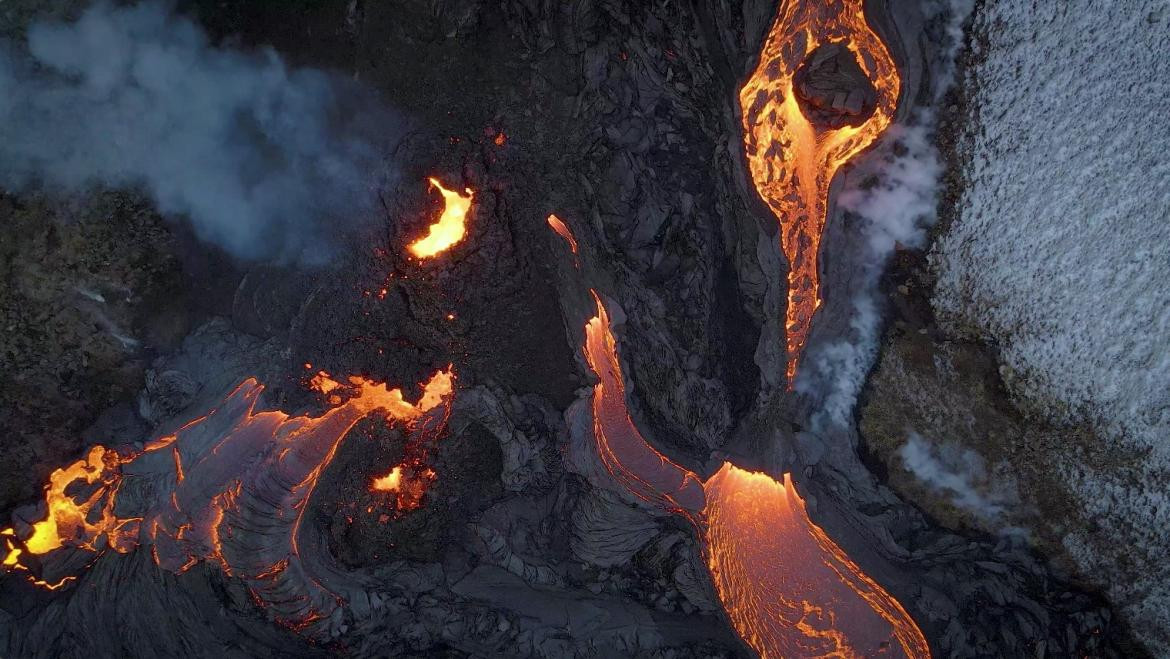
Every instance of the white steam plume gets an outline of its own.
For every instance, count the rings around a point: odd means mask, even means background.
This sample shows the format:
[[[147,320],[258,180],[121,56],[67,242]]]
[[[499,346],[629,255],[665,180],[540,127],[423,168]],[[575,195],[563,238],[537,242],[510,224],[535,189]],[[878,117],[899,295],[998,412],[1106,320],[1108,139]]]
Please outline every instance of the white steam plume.
[[[37,188],[81,193],[93,185],[135,188],[149,195],[163,214],[188,218],[197,235],[244,259],[322,260],[339,223],[354,222],[370,209],[375,186],[391,174],[381,159],[379,142],[389,138],[394,126],[366,93],[341,78],[320,71],[288,68],[272,50],[251,54],[213,47],[195,22],[172,15],[169,6],[153,3],[121,8],[101,3],[87,10],[76,23],[36,23],[27,32],[27,46],[0,42],[0,185],[16,192]]]
[[[932,141],[933,117],[924,111],[917,114],[914,125],[892,125],[874,151],[860,162],[851,181],[868,181],[872,187],[849,187],[838,196],[838,205],[859,217],[863,241],[861,247],[848,257],[855,261],[861,286],[852,293],[850,327],[846,334],[833,341],[811,346],[805,371],[797,382],[797,391],[818,392],[823,395],[820,411],[813,418],[814,430],[829,424],[845,427],[851,423],[853,409],[868,372],[877,356],[881,319],[878,284],[888,259],[898,244],[912,248],[923,247],[926,227],[935,222],[938,184],[942,168]]]
[[[915,432],[909,431],[907,441],[898,452],[906,469],[931,490],[949,496],[953,505],[976,516],[986,524],[998,527],[1002,522],[1002,518],[1009,506],[1017,505],[1014,483],[1000,481],[989,476],[985,462],[976,452],[953,444],[933,445]],[[999,527],[998,532],[1009,535],[1020,535],[1026,532],[1019,527]]]
[[[931,105],[917,107],[904,123],[891,125],[871,151],[859,159],[836,203],[860,220],[861,247],[845,257],[856,263],[858,285],[851,293],[852,316],[847,334],[833,341],[809,346],[804,369],[796,381],[797,391],[819,395],[820,407],[811,419],[814,431],[830,426],[847,427],[852,423],[854,408],[866,377],[878,354],[882,314],[878,285],[887,262],[898,244],[911,248],[924,247],[926,229],[936,221],[939,185],[943,169],[933,140],[937,122],[935,108],[953,81],[955,58],[962,43],[962,24],[970,14],[973,0],[923,0],[924,15],[944,22],[944,46],[937,60]]]

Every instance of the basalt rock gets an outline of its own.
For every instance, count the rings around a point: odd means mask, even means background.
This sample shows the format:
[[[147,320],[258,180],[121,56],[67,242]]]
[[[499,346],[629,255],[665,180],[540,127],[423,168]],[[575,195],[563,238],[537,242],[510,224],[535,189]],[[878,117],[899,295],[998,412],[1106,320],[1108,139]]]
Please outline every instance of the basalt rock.
[[[858,63],[856,56],[845,41],[825,43],[813,50],[797,70],[793,81],[795,94],[801,105],[802,109],[813,123],[823,127],[836,129],[847,125],[856,126],[863,124],[876,108],[877,96],[875,88]]]
[[[401,460],[410,433],[367,418],[344,439],[308,501],[292,512],[287,483],[253,464],[246,530],[230,550],[262,571],[288,554],[283,534],[295,516],[303,564],[270,585],[201,560],[178,575],[158,568],[147,549],[103,554],[73,586],[47,594],[16,574],[0,576],[0,655],[313,656],[743,656],[744,647],[720,608],[694,528],[647,509],[617,490],[597,460],[589,405],[593,381],[581,355],[584,323],[595,311],[591,288],[623,322],[617,337],[631,411],[641,431],[662,451],[706,476],[711,451],[766,442],[759,464],[791,470],[817,523],[905,605],[941,656],[1109,653],[1108,609],[1056,578],[1025,548],[992,537],[969,538],[941,528],[886,488],[858,459],[853,431],[830,433],[812,429],[807,404],[783,390],[785,269],[774,222],[745,174],[735,87],[752,67],[776,6],[769,1],[670,3],[619,1],[466,0],[435,10],[382,3],[263,4],[210,21],[252,43],[271,43],[300,62],[330,64],[377,88],[417,124],[392,158],[404,167],[395,187],[381,191],[385,220],[330,267],[287,280],[279,267],[257,267],[223,293],[232,304],[156,362],[145,414],[162,436],[209,410],[248,375],[268,385],[262,408],[321,413],[323,403],[303,385],[317,371],[360,374],[403,385],[411,401],[428,373],[451,364],[458,380],[449,418],[428,459],[437,476],[417,510],[394,518],[368,484]],[[857,122],[869,99],[851,52],[821,49],[805,64],[806,102],[832,122]],[[433,219],[436,200],[424,182],[428,175],[477,194],[465,241],[434,261],[409,260],[401,247]],[[916,34],[911,4],[875,11],[882,35]],[[544,222],[555,211],[580,243],[576,254]],[[829,298],[823,320],[829,331],[850,321]],[[909,44],[891,44],[891,52],[906,52],[907,87],[920,54]],[[310,603],[315,613],[297,634],[273,622],[306,615]],[[159,464],[153,482],[178,478],[174,468]],[[282,543],[240,556],[275,533]],[[167,561],[184,563],[182,545],[171,544]],[[848,263],[827,265],[848,282]],[[124,399],[144,388],[136,379]]]

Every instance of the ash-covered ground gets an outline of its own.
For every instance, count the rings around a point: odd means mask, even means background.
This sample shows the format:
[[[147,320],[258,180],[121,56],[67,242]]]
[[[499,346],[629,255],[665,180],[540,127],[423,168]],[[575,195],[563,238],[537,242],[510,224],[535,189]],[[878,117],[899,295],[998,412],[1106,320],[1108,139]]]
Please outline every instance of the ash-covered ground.
[[[1067,513],[1076,533],[1093,527],[1048,460],[1117,478],[1143,459],[1104,448],[1106,429],[1033,414],[1029,388],[1004,383],[994,324],[982,333],[936,319],[929,301],[977,326],[982,315],[945,306],[954,268],[987,269],[978,261],[946,261],[964,239],[966,199],[979,190],[971,132],[996,122],[978,72],[995,61],[987,38],[997,17],[1013,23],[1009,2],[978,3],[966,33],[955,32],[963,4],[867,2],[867,13],[904,76],[898,114],[888,136],[838,176],[825,247],[825,305],[809,345],[809,377],[790,393],[782,383],[785,274],[775,222],[745,170],[738,94],[776,12],[775,2],[479,1],[387,3],[326,0],[286,3],[193,1],[173,8],[207,33],[209,52],[253,52],[270,44],[283,69],[265,61],[168,68],[153,89],[175,119],[193,116],[249,115],[272,141],[284,175],[261,196],[239,195],[241,214],[216,223],[219,161],[98,169],[80,184],[9,178],[0,201],[4,286],[0,291],[0,427],[4,432],[0,519],[28,524],[48,474],[95,444],[143,445],[213,408],[246,376],[267,385],[260,408],[316,415],[326,404],[306,383],[317,371],[363,376],[403,387],[412,402],[430,374],[451,364],[458,378],[445,430],[426,459],[436,476],[417,510],[400,510],[368,484],[410,454],[410,433],[370,417],[353,428],[321,475],[299,528],[351,597],[307,630],[283,623],[237,579],[205,560],[178,575],[157,568],[145,550],[102,557],[65,588],[48,592],[15,573],[0,575],[0,654],[7,656],[750,656],[719,603],[694,528],[631,503],[572,452],[584,440],[565,412],[589,398],[594,380],[581,354],[594,288],[622,316],[618,337],[634,422],[662,451],[706,477],[725,455],[747,467],[793,474],[816,522],[907,609],[938,656],[1132,656],[1158,648],[1166,629],[1116,585],[1148,575],[1109,547],[1064,542],[1050,519]],[[408,259],[404,246],[426,230],[441,204],[426,177],[476,195],[465,239],[433,262]],[[176,86],[174,75],[223,71],[229,64],[256,74],[270,102],[194,103],[219,85]],[[85,3],[0,3],[3,33],[16,51],[28,45],[32,20],[77,18]],[[179,144],[200,158],[242,142],[195,130]],[[550,212],[565,220],[580,245],[575,255],[545,222]],[[247,148],[223,165],[264,183]],[[330,84],[276,75],[277,70],[322,72]],[[1107,512],[1107,529],[1133,519],[1120,504]],[[355,126],[330,129],[334,100]],[[130,125],[126,139],[174,135]],[[1002,236],[1027,245],[1030,233],[1015,225]],[[263,224],[254,234],[233,229],[247,217]],[[344,203],[321,189],[345,180]],[[1011,222],[998,207],[984,221]],[[926,264],[931,239],[941,267]],[[958,85],[947,91],[958,51]]]

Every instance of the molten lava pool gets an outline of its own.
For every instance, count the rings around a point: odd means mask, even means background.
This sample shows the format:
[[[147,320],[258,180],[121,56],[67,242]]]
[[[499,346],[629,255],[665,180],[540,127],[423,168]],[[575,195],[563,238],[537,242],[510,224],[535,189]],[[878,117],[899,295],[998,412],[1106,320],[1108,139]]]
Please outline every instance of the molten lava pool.
[[[754,185],[781,225],[781,245],[789,264],[786,322],[787,378],[792,381],[815,314],[820,305],[819,252],[827,215],[829,186],[839,168],[872,143],[891,123],[900,90],[900,77],[884,44],[866,23],[861,0],[814,1],[783,0],[761,52],[757,67],[739,93],[745,151]],[[825,126],[810,120],[797,97],[794,82],[799,69],[820,45],[844,44],[877,93],[872,113],[858,125]],[[847,106],[847,100],[833,105]]]
[[[749,472],[727,463],[705,482],[655,449],[645,440],[629,416],[617,347],[606,310],[596,295],[597,315],[586,323],[585,357],[599,381],[594,387],[592,407],[599,459],[615,480],[640,500],[689,517],[699,529],[705,542],[708,566],[726,612],[741,638],[763,657],[855,657],[882,656],[930,657],[929,647],[914,621],[897,601],[859,568],[811,519],[788,474],[782,483],[767,475]]]

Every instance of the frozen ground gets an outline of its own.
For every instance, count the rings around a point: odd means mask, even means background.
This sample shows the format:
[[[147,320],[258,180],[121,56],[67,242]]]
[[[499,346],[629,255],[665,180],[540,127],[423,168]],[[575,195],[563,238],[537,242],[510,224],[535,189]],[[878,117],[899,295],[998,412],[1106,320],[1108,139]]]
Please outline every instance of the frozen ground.
[[[1084,573],[1094,575],[1156,654],[1170,653],[1170,572],[1163,561],[1170,544],[1170,510],[1166,481],[1170,460],[1170,266],[1170,164],[1165,99],[1170,97],[1170,61],[1166,57],[1170,15],[1168,0],[1134,0],[1116,3],[988,0],[976,18],[975,34],[987,36],[984,44],[977,43],[968,176],[959,217],[937,244],[933,257],[939,280],[933,304],[953,330],[973,330],[999,347],[1005,382],[1024,407],[1060,423],[1087,424],[1120,455],[1140,456],[1120,468],[1079,460],[1075,446],[1052,460],[1085,511],[1100,520],[1099,538],[1071,532],[1063,543]]]

